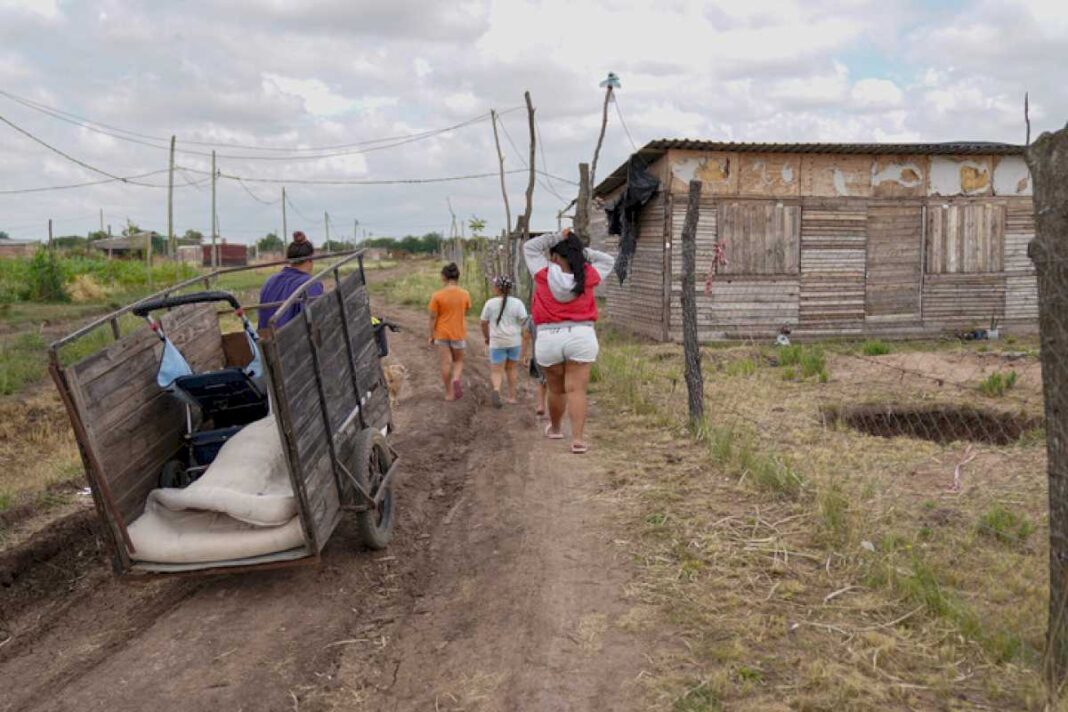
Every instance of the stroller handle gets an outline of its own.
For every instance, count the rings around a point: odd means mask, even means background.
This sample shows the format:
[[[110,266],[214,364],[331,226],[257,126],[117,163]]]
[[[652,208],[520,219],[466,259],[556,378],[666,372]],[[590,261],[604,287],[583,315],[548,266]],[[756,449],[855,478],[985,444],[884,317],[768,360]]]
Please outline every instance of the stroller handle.
[[[196,303],[207,303],[223,301],[228,302],[236,310],[241,308],[239,302],[231,293],[224,291],[203,291],[184,295],[162,297],[144,302],[133,307],[131,311],[137,316],[146,317],[151,311]]]

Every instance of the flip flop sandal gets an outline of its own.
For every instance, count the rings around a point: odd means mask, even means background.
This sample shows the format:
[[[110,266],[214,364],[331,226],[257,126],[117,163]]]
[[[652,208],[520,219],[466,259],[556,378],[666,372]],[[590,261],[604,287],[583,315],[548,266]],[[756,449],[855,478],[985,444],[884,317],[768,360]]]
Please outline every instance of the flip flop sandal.
[[[494,390],[491,394],[491,400],[494,407],[499,409],[503,407],[502,399],[500,393]]]
[[[546,427],[544,431],[545,437],[552,440],[560,440],[564,438],[563,432],[552,432],[552,425],[550,422]]]
[[[589,452],[589,446],[584,443],[573,443],[571,447],[571,452],[574,454],[585,454]]]
[[[463,390],[460,380],[455,380],[452,385],[453,387],[453,391],[454,399],[458,400],[462,398],[463,394]]]

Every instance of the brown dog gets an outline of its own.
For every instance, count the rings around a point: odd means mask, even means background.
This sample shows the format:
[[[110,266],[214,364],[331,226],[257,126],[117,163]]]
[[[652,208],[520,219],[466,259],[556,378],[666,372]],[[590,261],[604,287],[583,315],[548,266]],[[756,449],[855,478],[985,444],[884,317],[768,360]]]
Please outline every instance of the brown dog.
[[[390,405],[394,406],[398,403],[402,388],[407,378],[408,372],[404,364],[394,363],[384,365],[383,369],[388,389]]]

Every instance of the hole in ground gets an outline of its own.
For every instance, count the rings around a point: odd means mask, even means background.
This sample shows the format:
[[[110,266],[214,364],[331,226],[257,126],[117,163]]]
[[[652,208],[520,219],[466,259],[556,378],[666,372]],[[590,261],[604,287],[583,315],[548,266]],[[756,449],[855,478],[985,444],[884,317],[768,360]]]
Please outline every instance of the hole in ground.
[[[869,404],[858,406],[828,406],[820,411],[826,423],[841,422],[856,430],[872,435],[887,437],[903,436],[928,440],[943,444],[959,441],[970,441],[1002,445],[1014,443],[1027,432],[1042,426],[1042,418],[1022,414],[982,409],[969,406],[909,406],[897,404]]]

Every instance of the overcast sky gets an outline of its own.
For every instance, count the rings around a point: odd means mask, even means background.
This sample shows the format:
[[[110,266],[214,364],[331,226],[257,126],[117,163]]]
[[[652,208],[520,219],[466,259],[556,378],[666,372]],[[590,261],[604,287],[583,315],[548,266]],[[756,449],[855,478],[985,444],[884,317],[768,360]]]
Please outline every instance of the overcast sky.
[[[169,136],[177,135],[179,170],[175,202],[175,229],[209,231],[211,196],[205,180],[214,143],[221,172],[249,179],[288,179],[289,230],[302,229],[317,243],[323,236],[323,211],[329,211],[333,229],[351,238],[354,221],[377,236],[448,230],[447,196],[459,218],[483,217],[495,233],[505,224],[497,178],[426,184],[322,186],[295,181],[428,179],[496,172],[497,162],[489,117],[422,139],[419,134],[460,124],[497,109],[517,151],[502,134],[513,215],[522,209],[528,132],[522,106],[524,89],[532,91],[544,152],[537,155],[538,167],[574,182],[579,162],[591,160],[604,92],[597,85],[610,70],[620,75],[619,108],[636,145],[662,137],[787,141],[938,141],[963,139],[1023,142],[1022,93],[1030,91],[1033,132],[1062,127],[1068,119],[1068,4],[1065,0],[942,2],[855,0],[626,1],[434,2],[411,0],[251,0],[166,2],[0,0],[0,90],[125,132],[139,144],[65,122],[0,95],[0,116],[85,164],[119,177],[165,170]],[[11,194],[4,191],[104,180],[106,176],[65,159],[0,121],[0,228],[16,238],[41,239],[52,216],[58,234],[84,233],[99,226],[99,209],[117,232],[128,218],[143,227],[166,232],[166,190],[116,183],[55,191]],[[231,241],[249,242],[281,227],[280,184],[224,179],[217,186],[220,233]],[[555,226],[557,210],[574,196],[574,185],[543,177],[535,190],[534,228]],[[598,173],[601,178],[626,158],[633,145],[613,108]],[[262,147],[314,149],[336,145],[347,149],[271,152]],[[165,187],[165,171],[139,180]],[[367,143],[394,136],[414,140]]]

